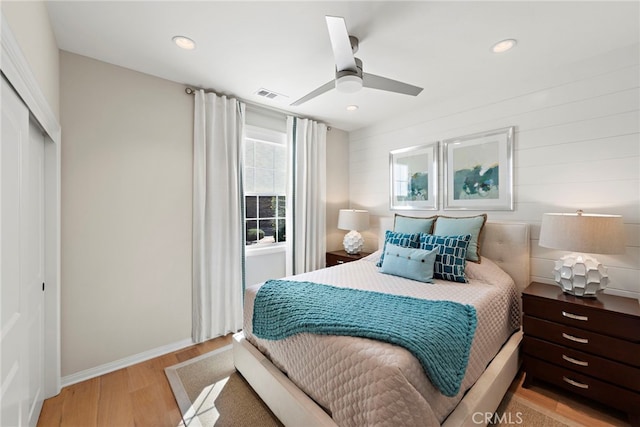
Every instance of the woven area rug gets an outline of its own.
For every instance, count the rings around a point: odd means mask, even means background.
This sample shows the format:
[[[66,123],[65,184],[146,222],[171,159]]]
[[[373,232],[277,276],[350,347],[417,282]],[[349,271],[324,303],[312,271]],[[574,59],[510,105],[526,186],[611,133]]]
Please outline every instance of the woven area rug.
[[[170,367],[165,368],[165,373],[168,379],[183,417],[183,422],[178,427],[235,427],[258,426],[270,427],[282,425],[239,373],[235,370],[232,351],[230,345]]]
[[[581,424],[575,422],[571,420],[537,405],[510,392],[507,392],[492,418],[492,423],[488,424],[491,427],[502,427],[518,425],[523,426],[548,427],[586,427]]]
[[[243,427],[247,426],[260,427],[283,426],[234,367],[231,346],[222,348],[164,369],[183,417],[183,422],[179,427]],[[489,422],[489,426],[511,426],[515,425],[545,427],[576,427],[581,425],[551,412],[515,395],[508,393]]]

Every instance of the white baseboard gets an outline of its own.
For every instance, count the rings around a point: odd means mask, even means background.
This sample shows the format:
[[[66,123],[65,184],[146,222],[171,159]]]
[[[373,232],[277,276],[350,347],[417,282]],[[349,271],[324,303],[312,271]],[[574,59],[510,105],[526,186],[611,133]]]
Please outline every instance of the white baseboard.
[[[153,358],[185,348],[194,345],[194,341],[190,338],[152,349],[89,369],[85,370],[63,377],[61,382],[63,387],[83,381],[121,369]]]

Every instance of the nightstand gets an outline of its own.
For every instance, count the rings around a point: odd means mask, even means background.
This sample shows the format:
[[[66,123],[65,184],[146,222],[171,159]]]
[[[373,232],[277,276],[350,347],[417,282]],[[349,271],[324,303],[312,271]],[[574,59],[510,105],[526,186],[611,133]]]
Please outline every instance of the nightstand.
[[[366,252],[361,252],[355,255],[349,254],[343,250],[338,251],[326,252],[326,266],[329,267],[354,261],[358,260],[371,254]]]
[[[638,300],[599,293],[598,298],[582,298],[566,294],[557,286],[533,282],[523,292],[523,367],[526,375],[523,387],[529,387],[534,380],[541,380],[621,410],[627,412],[632,425],[640,425],[640,306]]]

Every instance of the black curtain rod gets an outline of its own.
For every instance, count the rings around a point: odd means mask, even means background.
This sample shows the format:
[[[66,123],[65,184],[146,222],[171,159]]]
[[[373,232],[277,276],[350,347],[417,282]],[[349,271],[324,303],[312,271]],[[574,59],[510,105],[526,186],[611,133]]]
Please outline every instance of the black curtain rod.
[[[280,113],[285,115],[290,115],[299,118],[305,118],[305,117],[286,111],[276,108],[248,102],[240,98],[236,98],[248,105],[251,105],[252,107],[261,108],[272,111]],[[185,93],[189,95],[194,95],[197,90],[190,87],[185,87]],[[216,92],[212,90],[203,90],[207,93],[213,93],[217,95],[221,95]],[[327,125],[327,131],[331,131],[331,126]]]
[[[195,89],[191,87],[186,87],[185,89],[185,93],[189,95],[194,95],[197,90],[202,90],[200,89],[202,88],[195,88]],[[219,93],[213,90],[207,89],[202,89],[205,93],[213,93],[219,96],[221,96]]]

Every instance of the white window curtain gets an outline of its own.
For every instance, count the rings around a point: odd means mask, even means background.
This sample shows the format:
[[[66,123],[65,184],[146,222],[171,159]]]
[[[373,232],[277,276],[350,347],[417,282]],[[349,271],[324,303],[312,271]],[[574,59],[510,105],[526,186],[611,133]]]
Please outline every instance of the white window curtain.
[[[235,99],[198,90],[195,95],[193,186],[193,316],[192,337],[195,342],[201,342],[211,338],[240,330],[242,325],[244,278],[244,207],[242,158],[243,154],[244,104]]]
[[[290,166],[287,207],[287,262],[286,267],[287,275],[298,274],[325,267],[326,251],[326,135],[327,129],[326,125],[307,119],[302,119],[289,116],[287,120],[287,134]]]

